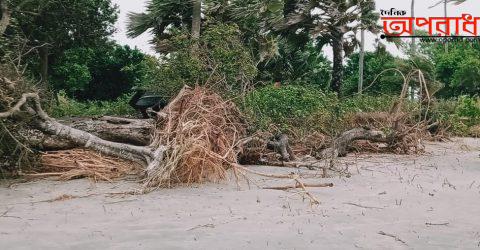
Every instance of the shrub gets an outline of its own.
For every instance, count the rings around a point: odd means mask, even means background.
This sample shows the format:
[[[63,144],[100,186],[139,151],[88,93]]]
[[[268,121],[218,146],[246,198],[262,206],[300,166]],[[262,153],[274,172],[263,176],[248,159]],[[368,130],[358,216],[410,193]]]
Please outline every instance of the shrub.
[[[90,100],[113,100],[130,91],[133,86],[145,80],[143,75],[145,64],[143,63],[145,56],[142,52],[136,49],[132,49],[127,46],[122,46],[109,42],[99,45],[94,48],[89,48],[77,47],[66,50],[60,58],[52,66],[52,83],[56,91],[63,90],[69,96],[83,101]]]
[[[174,96],[179,89],[186,84],[191,86],[196,84],[213,86],[222,94],[234,95],[244,91],[251,85],[252,81],[257,74],[257,69],[252,55],[249,49],[245,47],[241,39],[239,30],[236,25],[218,24],[212,24],[207,26],[197,44],[194,45],[190,39],[188,33],[179,31],[171,31],[175,33],[169,43],[173,51],[159,60],[155,58],[151,58],[147,60],[147,73],[151,78],[140,85],[141,88],[155,93],[160,95],[167,100]],[[195,48],[195,52],[191,51]]]
[[[443,127],[447,127],[449,131],[455,135],[464,136],[469,135],[470,128],[480,123],[480,100],[477,98],[473,98],[465,96],[462,96],[457,99],[442,100],[438,100],[434,102],[431,108],[431,112],[433,120],[440,122]]]
[[[396,98],[395,96],[374,96],[364,95],[341,99],[337,98],[336,94],[329,92],[323,92],[311,86],[287,85],[279,88],[275,88],[270,86],[257,89],[248,94],[244,103],[244,110],[252,122],[253,129],[266,130],[272,132],[286,132],[300,137],[303,135],[318,132],[330,135],[335,135],[344,131],[352,128],[352,114],[360,112],[389,112]],[[407,110],[413,110],[416,106],[407,102]]]
[[[480,119],[480,98],[474,98],[466,96],[460,96],[458,100],[458,104],[456,108],[456,112],[455,113],[462,117],[465,117],[471,119],[474,121]]]
[[[253,125],[260,129],[268,129],[271,124],[283,131],[291,129],[295,130],[303,128],[310,129],[314,126],[321,125],[325,125],[319,121],[315,124],[306,124],[306,120],[310,118],[313,113],[326,119],[332,116],[332,112],[336,107],[338,100],[335,94],[323,92],[311,86],[302,86],[288,85],[280,88],[275,88],[271,86],[264,87],[253,91],[246,97],[244,106],[247,113],[253,121]]]
[[[134,114],[135,110],[129,105],[129,101],[132,95],[124,95],[120,97],[113,101],[93,101],[81,102],[68,97],[64,91],[60,91],[58,95],[58,103],[50,108],[49,112],[52,116],[57,117],[88,116],[98,116],[111,115],[122,116]]]
[[[354,97],[348,98],[343,99],[341,103],[340,102],[342,113],[368,112],[386,112],[390,111],[393,101],[398,97],[387,95],[374,96],[368,95],[355,95]]]
[[[13,119],[0,119],[0,178],[7,174],[23,168],[36,166],[37,160],[37,154],[28,148],[31,146],[27,137],[21,132],[28,127],[30,120],[21,115]],[[18,101],[23,93],[34,92],[35,90],[31,80],[20,73],[10,64],[0,64],[0,112],[6,111],[12,108]]]

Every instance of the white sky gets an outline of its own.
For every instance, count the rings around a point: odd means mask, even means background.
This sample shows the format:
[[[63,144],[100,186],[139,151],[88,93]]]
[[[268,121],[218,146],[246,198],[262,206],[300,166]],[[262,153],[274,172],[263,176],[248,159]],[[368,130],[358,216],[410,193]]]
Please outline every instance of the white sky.
[[[148,42],[151,38],[150,34],[144,34],[141,36],[134,39],[127,38],[126,33],[126,29],[127,13],[131,11],[134,12],[143,12],[145,9],[145,4],[146,0],[112,0],[112,2],[119,5],[120,11],[119,19],[116,25],[117,31],[113,38],[121,44],[129,45],[132,47],[136,47],[146,53],[155,54]],[[448,11],[448,16],[456,17],[460,17],[462,13],[467,13],[473,16],[480,16],[480,5],[479,0],[468,0],[463,5],[457,5],[449,4]],[[435,16],[443,16],[443,4],[431,9],[427,8],[439,1],[437,0],[416,0],[416,5],[415,12],[416,16],[424,17]],[[378,11],[381,9],[387,10],[391,8],[395,8],[399,10],[406,10],[408,14],[406,15],[410,15],[410,0],[377,0],[376,5]],[[366,50],[373,50],[376,36],[372,34],[366,34]],[[397,55],[401,54],[394,45],[388,45],[387,47],[390,52]],[[327,57],[331,58],[331,50],[327,48],[325,51]]]

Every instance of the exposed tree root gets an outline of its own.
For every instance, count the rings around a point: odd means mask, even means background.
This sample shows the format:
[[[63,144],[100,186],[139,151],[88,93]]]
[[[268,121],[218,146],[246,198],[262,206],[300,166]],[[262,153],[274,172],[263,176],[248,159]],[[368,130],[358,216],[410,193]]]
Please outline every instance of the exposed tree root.
[[[232,102],[225,101],[219,96],[199,87],[195,88],[184,87],[177,96],[162,112],[168,115],[159,120],[153,133],[152,143],[147,146],[138,146],[106,140],[88,132],[65,125],[49,117],[41,108],[39,95],[35,93],[23,94],[19,101],[7,111],[0,113],[0,118],[8,118],[26,112],[34,117],[33,121],[38,129],[43,132],[71,142],[77,146],[92,150],[98,153],[104,154],[135,162],[143,166],[146,174],[145,187],[158,186],[167,186],[180,182],[184,183],[199,182],[205,180],[222,179],[226,177],[226,169],[229,163],[236,163],[236,154],[233,148],[237,140],[243,136],[244,131],[240,113]],[[102,120],[109,124],[119,125],[134,122],[126,119],[108,118]],[[82,164],[77,162],[79,169],[83,169]]]
[[[269,141],[256,137],[258,136],[251,137],[241,140],[239,145],[237,145],[240,159],[244,159],[255,160],[255,162],[248,162],[252,164],[258,164],[274,166],[298,168],[319,169],[324,170],[324,176],[326,176],[326,170],[332,166],[325,166],[325,160],[331,160],[339,156],[345,156],[348,151],[348,147],[356,140],[367,140],[375,142],[386,142],[387,139],[383,132],[366,128],[356,128],[343,133],[332,142],[332,146],[330,147],[314,153],[314,157],[304,157],[299,159],[295,157],[288,142],[288,137],[285,135],[278,136],[276,141]],[[264,148],[270,148],[280,155],[280,160],[262,158],[261,154],[265,152]],[[248,142],[256,141],[256,147],[252,148],[248,148]],[[268,147],[268,145],[276,145],[273,147]],[[260,145],[264,144],[263,148]]]
[[[263,189],[283,190],[287,190],[292,189],[301,188],[301,184],[297,183],[293,185],[280,186],[268,187],[263,187]],[[332,187],[334,186],[333,183],[321,183],[311,184],[303,183],[304,187]]]
[[[111,181],[129,175],[138,173],[141,168],[141,166],[132,162],[100,154],[90,150],[76,149],[71,150],[48,152],[41,155],[42,168],[38,170],[42,173],[32,173],[24,174],[25,177],[30,178],[56,177],[60,180],[68,180],[80,178],[89,178],[93,180]]]

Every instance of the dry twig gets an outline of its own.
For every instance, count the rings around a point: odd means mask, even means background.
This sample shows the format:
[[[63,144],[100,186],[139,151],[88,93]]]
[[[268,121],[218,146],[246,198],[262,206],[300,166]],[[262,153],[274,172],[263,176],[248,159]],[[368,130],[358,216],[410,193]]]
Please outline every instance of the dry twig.
[[[386,233],[382,231],[379,231],[378,234],[394,238],[395,240],[400,242],[406,245],[408,244],[397,236],[392,234]]]

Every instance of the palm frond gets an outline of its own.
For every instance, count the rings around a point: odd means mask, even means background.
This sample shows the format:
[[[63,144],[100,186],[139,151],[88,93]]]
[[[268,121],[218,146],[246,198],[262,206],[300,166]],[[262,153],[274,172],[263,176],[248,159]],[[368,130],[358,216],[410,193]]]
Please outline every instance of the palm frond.
[[[134,38],[139,36],[144,33],[149,29],[154,27],[155,26],[157,21],[155,19],[152,15],[145,13],[139,13],[129,12],[128,14],[127,31],[127,36],[131,38]]]

